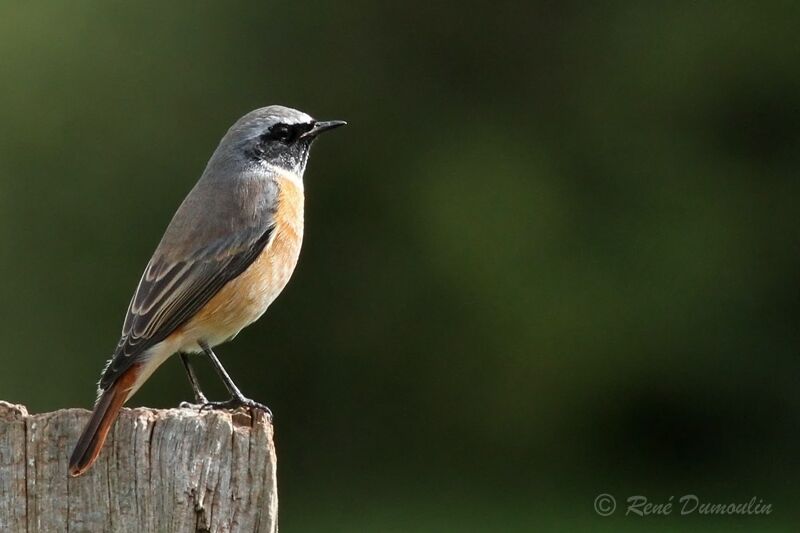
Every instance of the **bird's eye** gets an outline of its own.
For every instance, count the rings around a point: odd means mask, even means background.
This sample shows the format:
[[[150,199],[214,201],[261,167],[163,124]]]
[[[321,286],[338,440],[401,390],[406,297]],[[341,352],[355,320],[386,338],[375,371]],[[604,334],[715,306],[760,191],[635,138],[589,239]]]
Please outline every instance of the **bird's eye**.
[[[272,126],[269,131],[269,135],[270,139],[280,141],[285,143],[289,143],[294,140],[295,132],[289,125],[281,123]]]

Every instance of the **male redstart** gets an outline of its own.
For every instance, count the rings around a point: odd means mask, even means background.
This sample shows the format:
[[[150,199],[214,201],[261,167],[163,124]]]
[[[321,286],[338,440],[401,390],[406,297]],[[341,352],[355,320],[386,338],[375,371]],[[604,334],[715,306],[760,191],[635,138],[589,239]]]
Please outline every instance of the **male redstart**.
[[[179,352],[197,402],[207,408],[267,408],[243,395],[218,360],[211,348],[233,338],[240,330],[257,320],[285,287],[297,263],[304,229],[304,189],[302,180],[311,145],[320,133],[347,124],[342,121],[318,121],[303,112],[280,106],[270,106],[247,113],[230,128],[211,157],[202,176],[178,208],[142,276],[128,308],[120,340],[100,379],[98,397],[89,421],[77,443],[69,462],[69,475],[79,476],[92,466],[121,407],[168,357]],[[226,402],[208,402],[197,381],[186,354],[205,352],[232,397]]]

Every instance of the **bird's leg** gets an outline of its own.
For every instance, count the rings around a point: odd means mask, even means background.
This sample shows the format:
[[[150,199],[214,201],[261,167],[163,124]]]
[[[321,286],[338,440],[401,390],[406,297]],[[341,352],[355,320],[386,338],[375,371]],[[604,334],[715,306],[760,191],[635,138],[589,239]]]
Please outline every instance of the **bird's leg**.
[[[187,374],[191,386],[193,391],[195,400],[200,406],[204,405],[209,402],[199,386],[199,382],[189,361],[188,354],[184,353],[180,353],[180,357]],[[183,402],[179,405],[182,407],[193,407],[193,405],[187,402]]]
[[[216,356],[213,351],[207,343],[202,340],[198,343],[211,362],[232,397],[229,400],[221,402],[205,402],[202,408],[217,409],[233,409],[243,406],[258,409],[264,411],[272,420],[272,412],[268,407],[253,400],[245,397],[233,381]]]

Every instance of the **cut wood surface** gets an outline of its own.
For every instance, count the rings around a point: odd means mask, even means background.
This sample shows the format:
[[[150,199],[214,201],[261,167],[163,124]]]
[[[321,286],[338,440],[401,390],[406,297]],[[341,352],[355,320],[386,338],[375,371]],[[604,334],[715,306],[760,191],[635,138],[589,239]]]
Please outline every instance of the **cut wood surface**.
[[[278,505],[273,427],[264,413],[244,411],[199,411],[195,409],[123,409],[95,465],[83,476],[71,479],[67,473],[68,458],[89,415],[89,410],[75,409],[29,415],[24,407],[0,401],[0,532],[277,532]]]

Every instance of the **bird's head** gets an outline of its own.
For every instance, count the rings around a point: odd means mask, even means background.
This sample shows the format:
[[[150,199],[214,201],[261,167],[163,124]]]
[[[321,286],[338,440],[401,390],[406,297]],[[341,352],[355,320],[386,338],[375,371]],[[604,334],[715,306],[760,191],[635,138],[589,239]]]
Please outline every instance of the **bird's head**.
[[[273,171],[288,171],[301,178],[308,159],[310,146],[320,133],[345,125],[345,121],[319,121],[300,111],[279,105],[273,105],[252,111],[239,119],[228,131],[221,141],[211,161],[217,159],[219,163],[233,164],[246,168],[263,167]]]

